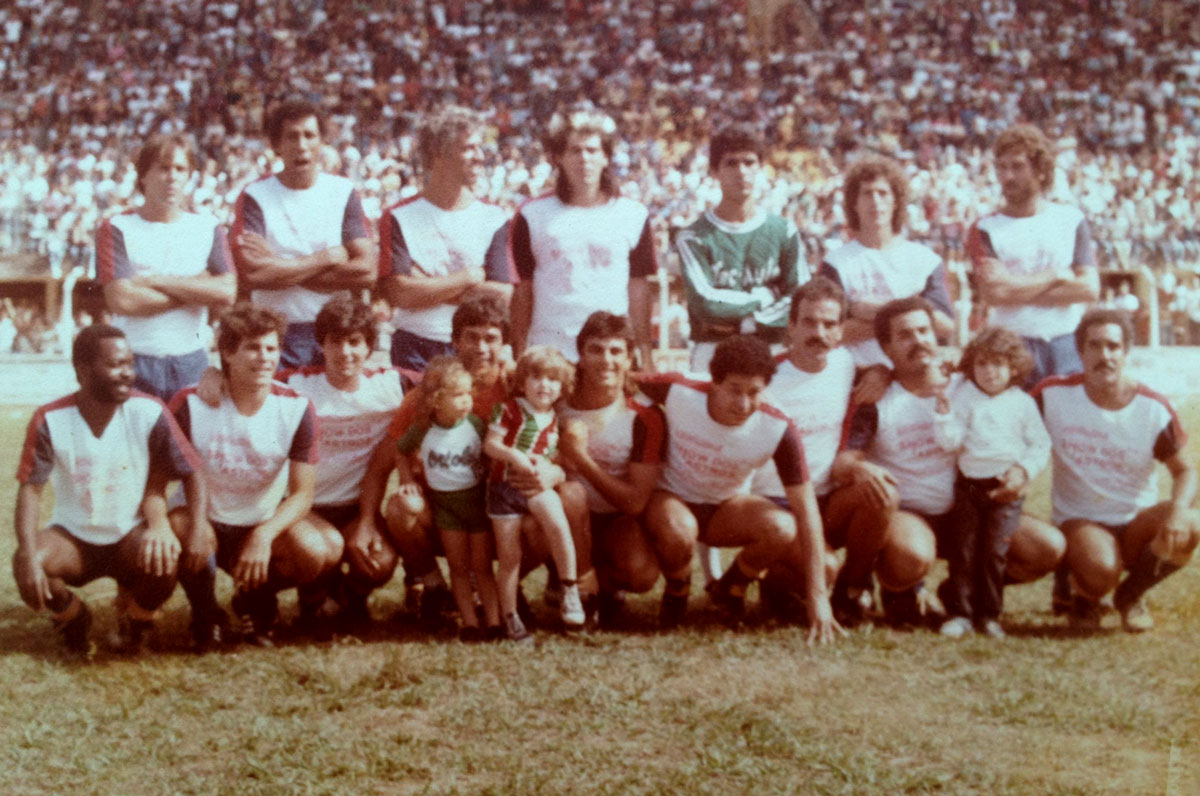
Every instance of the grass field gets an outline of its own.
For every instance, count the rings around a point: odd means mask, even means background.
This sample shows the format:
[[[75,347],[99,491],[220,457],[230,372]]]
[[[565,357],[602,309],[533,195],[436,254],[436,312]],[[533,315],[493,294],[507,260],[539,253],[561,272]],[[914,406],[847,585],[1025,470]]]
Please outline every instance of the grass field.
[[[374,638],[267,650],[248,649],[196,658],[183,652],[187,604],[177,592],[159,628],[165,650],[131,661],[102,654],[91,664],[71,664],[61,656],[47,620],[22,606],[10,575],[0,579],[0,794],[356,794],[985,794],[1195,796],[1200,793],[1200,571],[1192,566],[1151,594],[1159,629],[1145,637],[1129,637],[1110,615],[1101,634],[1077,637],[1047,613],[1049,582],[1009,590],[1010,639],[947,642],[932,634],[861,629],[831,648],[807,650],[801,629],[762,627],[731,634],[694,598],[691,628],[671,635],[603,633],[581,638],[542,637],[532,651],[502,646],[467,647],[449,639],[424,639],[399,625],[382,623]],[[0,454],[15,469],[28,409],[0,409]],[[102,632],[111,625],[113,585],[105,580],[84,589]],[[402,590],[393,584],[372,605],[380,618],[396,611]],[[658,596],[634,598],[632,607],[650,630]],[[16,483],[8,476],[0,489],[0,514],[11,517]],[[1184,424],[1200,436],[1200,400],[1184,406]],[[1046,511],[1045,477],[1029,505]],[[14,536],[0,533],[0,555],[10,560]]]

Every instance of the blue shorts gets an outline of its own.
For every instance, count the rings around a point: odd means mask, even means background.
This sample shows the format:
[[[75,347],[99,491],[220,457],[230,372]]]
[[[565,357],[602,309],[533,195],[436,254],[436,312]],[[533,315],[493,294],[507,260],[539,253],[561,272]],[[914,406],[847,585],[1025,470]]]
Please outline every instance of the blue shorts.
[[[141,391],[155,396],[167,403],[179,390],[196,384],[210,364],[209,353],[201,348],[191,353],[174,356],[158,356],[139,354],[134,355],[135,388]]]
[[[296,322],[288,324],[281,344],[280,369],[296,369],[308,366],[318,366],[324,364],[322,348],[315,337],[315,324],[311,322]]]
[[[233,525],[210,520],[217,539],[217,552],[216,557],[218,566],[227,572],[231,573],[236,564],[246,540],[256,526],[252,525]]]
[[[392,335],[390,355],[392,364],[398,367],[420,372],[424,371],[431,360],[439,356],[454,356],[454,345],[425,338],[402,329],[396,329]]]
[[[527,499],[523,493],[505,481],[488,482],[486,492],[486,513],[489,518],[508,518],[524,516],[530,513]]]
[[[1025,389],[1030,389],[1045,378],[1054,375],[1064,375],[1081,371],[1083,368],[1081,359],[1076,346],[1073,334],[1066,334],[1049,339],[1022,337],[1034,361],[1034,366],[1025,384]]]

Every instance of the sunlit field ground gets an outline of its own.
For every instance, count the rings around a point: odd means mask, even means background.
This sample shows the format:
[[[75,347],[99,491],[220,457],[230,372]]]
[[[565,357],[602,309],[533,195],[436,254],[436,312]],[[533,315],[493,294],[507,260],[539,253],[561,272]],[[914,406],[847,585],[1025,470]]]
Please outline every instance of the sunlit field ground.
[[[62,656],[47,619],[24,608],[9,574],[0,579],[0,794],[559,794],[676,793],[691,794],[1110,794],[1194,796],[1200,791],[1200,572],[1194,565],[1150,595],[1158,629],[1144,637],[1128,637],[1111,614],[1099,635],[1075,636],[1048,612],[1049,581],[1009,590],[1009,639],[948,642],[929,632],[858,630],[832,648],[806,650],[802,629],[761,625],[734,634],[720,626],[695,587],[689,628],[667,636],[651,633],[658,594],[631,599],[634,622],[645,630],[566,639],[541,632],[536,649],[463,645],[450,638],[429,638],[392,619],[402,598],[399,582],[380,592],[372,604],[380,625],[371,638],[194,656],[185,652],[187,605],[178,591],[159,625],[158,651],[130,661],[101,652],[92,664],[73,664]],[[0,454],[14,472],[29,409],[0,408]],[[102,634],[112,627],[111,580],[85,588]],[[9,474],[0,487],[0,514],[11,518],[16,484]],[[1184,425],[1200,436],[1200,400],[1182,405]],[[1034,512],[1048,512],[1044,476],[1029,503]],[[11,530],[0,535],[6,570],[14,545]],[[540,575],[525,584],[539,609]]]

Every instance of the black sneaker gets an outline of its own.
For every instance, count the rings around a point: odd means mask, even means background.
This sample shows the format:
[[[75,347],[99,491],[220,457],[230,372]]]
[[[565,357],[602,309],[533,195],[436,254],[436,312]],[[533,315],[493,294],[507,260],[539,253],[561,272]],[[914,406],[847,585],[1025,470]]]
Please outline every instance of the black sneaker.
[[[452,602],[452,598],[448,590],[443,585],[431,586],[426,586],[421,596],[418,616],[422,628],[429,632],[435,632],[443,628],[443,611]]]
[[[69,620],[61,621],[55,620],[55,626],[62,638],[67,651],[73,655],[89,660],[95,654],[95,646],[88,636],[92,623],[92,614],[86,603],[76,596],[73,600],[78,601],[80,606],[79,612]]]
[[[333,639],[335,627],[335,623],[339,610],[338,604],[329,597],[318,603],[308,603],[302,604],[294,628],[296,635],[300,636],[319,642],[326,642]]]
[[[934,601],[933,597],[925,588],[923,583],[903,591],[897,592],[885,590],[882,595],[885,621],[895,628],[916,627],[937,628],[945,621],[946,615]]]
[[[266,647],[274,647],[274,628],[278,614],[277,595],[260,590],[252,591],[239,591],[234,594],[231,606],[241,625],[241,641],[253,646]]]
[[[1100,629],[1102,620],[1102,611],[1098,602],[1090,600],[1077,593],[1072,599],[1071,609],[1068,615],[1069,628],[1077,631],[1092,632]]]
[[[351,634],[356,634],[367,631],[372,623],[368,605],[368,595],[346,592],[343,597],[337,619],[337,625],[340,632]]]
[[[672,630],[677,628],[682,624],[688,605],[689,594],[673,594],[664,592],[660,606],[659,617],[659,627],[664,630]]]
[[[1056,569],[1053,575],[1053,582],[1051,600],[1051,611],[1053,615],[1061,615],[1068,614],[1072,609],[1073,602],[1071,585],[1066,572]]]
[[[621,628],[625,602],[624,595],[620,592],[607,593],[602,592],[594,596],[595,619],[597,627],[606,630]]]
[[[121,655],[134,656],[138,655],[144,650],[147,636],[153,628],[154,624],[152,620],[137,620],[123,614],[118,619],[117,629],[110,639],[110,650]]]
[[[801,621],[806,615],[803,597],[791,589],[783,579],[769,575],[759,582],[759,600],[763,614],[769,619],[781,624],[793,624]]]
[[[200,616],[193,618],[189,626],[191,641],[191,649],[198,654],[203,654],[219,648],[231,638],[229,621],[226,614],[222,611],[210,617]]]
[[[488,640],[488,634],[486,630],[478,626],[462,626],[458,632],[458,640],[465,644],[474,644],[481,643]]]
[[[746,611],[744,594],[738,595],[731,593],[731,582],[726,575],[719,579],[708,584],[705,589],[711,601],[722,612],[724,622],[731,626],[737,626],[744,621]],[[731,566],[730,571],[734,571]]]

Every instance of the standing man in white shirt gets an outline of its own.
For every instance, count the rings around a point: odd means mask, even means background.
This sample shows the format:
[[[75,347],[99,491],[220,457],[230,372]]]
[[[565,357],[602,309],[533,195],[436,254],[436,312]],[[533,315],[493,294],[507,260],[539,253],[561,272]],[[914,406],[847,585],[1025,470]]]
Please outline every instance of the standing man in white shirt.
[[[281,171],[249,184],[237,201],[233,234],[233,249],[239,273],[255,304],[273,309],[283,315],[289,324],[281,342],[281,365],[288,369],[319,363],[320,348],[313,331],[314,317],[330,298],[370,287],[377,277],[376,250],[369,233],[358,192],[347,178],[321,172],[322,138],[322,114],[317,105],[303,101],[287,101],[270,110],[265,125],[269,143],[284,165]]]
[[[1042,132],[1031,125],[1017,125],[999,134],[993,146],[995,168],[1004,200],[1000,210],[977,220],[968,233],[967,249],[972,261],[982,299],[990,308],[989,324],[1021,334],[1036,363],[1026,386],[1031,387],[1047,376],[1077,372],[1082,368],[1073,333],[1088,304],[1099,298],[1099,281],[1090,229],[1081,210],[1049,201],[1045,196],[1053,188],[1055,163],[1052,145]]]
[[[853,238],[842,246],[829,252],[820,267],[819,273],[840,285],[846,293],[848,315],[844,325],[843,340],[860,368],[880,364],[891,365],[876,339],[873,321],[877,310],[886,302],[915,295],[924,297],[933,304],[935,331],[940,339],[947,340],[953,331],[953,314],[944,265],[938,255],[927,247],[906,239],[903,233],[910,195],[909,184],[899,164],[890,159],[878,156],[866,156],[854,162],[846,173],[842,190],[845,218]]]
[[[1046,380],[1034,392],[1052,441],[1053,475],[1051,494],[1054,521],[1067,537],[1066,561],[1075,591],[1069,617],[1073,626],[1092,630],[1100,625],[1099,599],[1115,589],[1114,602],[1126,631],[1141,632],[1153,628],[1153,620],[1142,599],[1150,588],[1188,563],[1200,540],[1200,514],[1194,507],[1197,491],[1196,467],[1182,454],[1187,436],[1168,400],[1128,376],[1124,370],[1134,330],[1126,312],[1094,309],[1083,316],[1075,335],[1084,368],[1082,373]],[[1157,463],[1165,465],[1172,478],[1169,500],[1158,500]]]
[[[382,293],[395,309],[391,356],[394,365],[414,371],[423,371],[426,364],[436,356],[454,356],[450,321],[457,306],[472,293],[490,289],[507,301],[510,295],[512,278],[507,259],[508,217],[500,207],[481,200],[475,194],[483,161],[483,128],[478,114],[462,107],[449,106],[426,116],[417,131],[416,151],[424,173],[422,193],[388,208],[379,222],[380,248],[379,276]]]
[[[195,157],[189,140],[182,135],[154,136],[143,145],[135,157],[136,184],[144,199],[142,206],[102,222],[96,238],[96,271],[115,325],[124,331],[134,352],[135,387],[167,402],[181,388],[196,384],[209,364],[210,331],[207,324],[209,308],[222,310],[232,305],[236,294],[236,279],[224,230],[213,217],[186,211],[186,186],[195,169]]]
[[[557,171],[555,191],[525,203],[514,218],[510,232],[510,253],[517,280],[512,297],[511,332],[514,355],[519,355],[528,345],[552,345],[574,363],[578,358],[574,338],[592,312],[602,310],[629,317],[644,367],[651,368],[650,317],[653,299],[647,278],[657,272],[657,261],[647,207],[621,195],[610,164],[616,144],[615,121],[588,104],[574,106],[552,117],[544,146]]]

